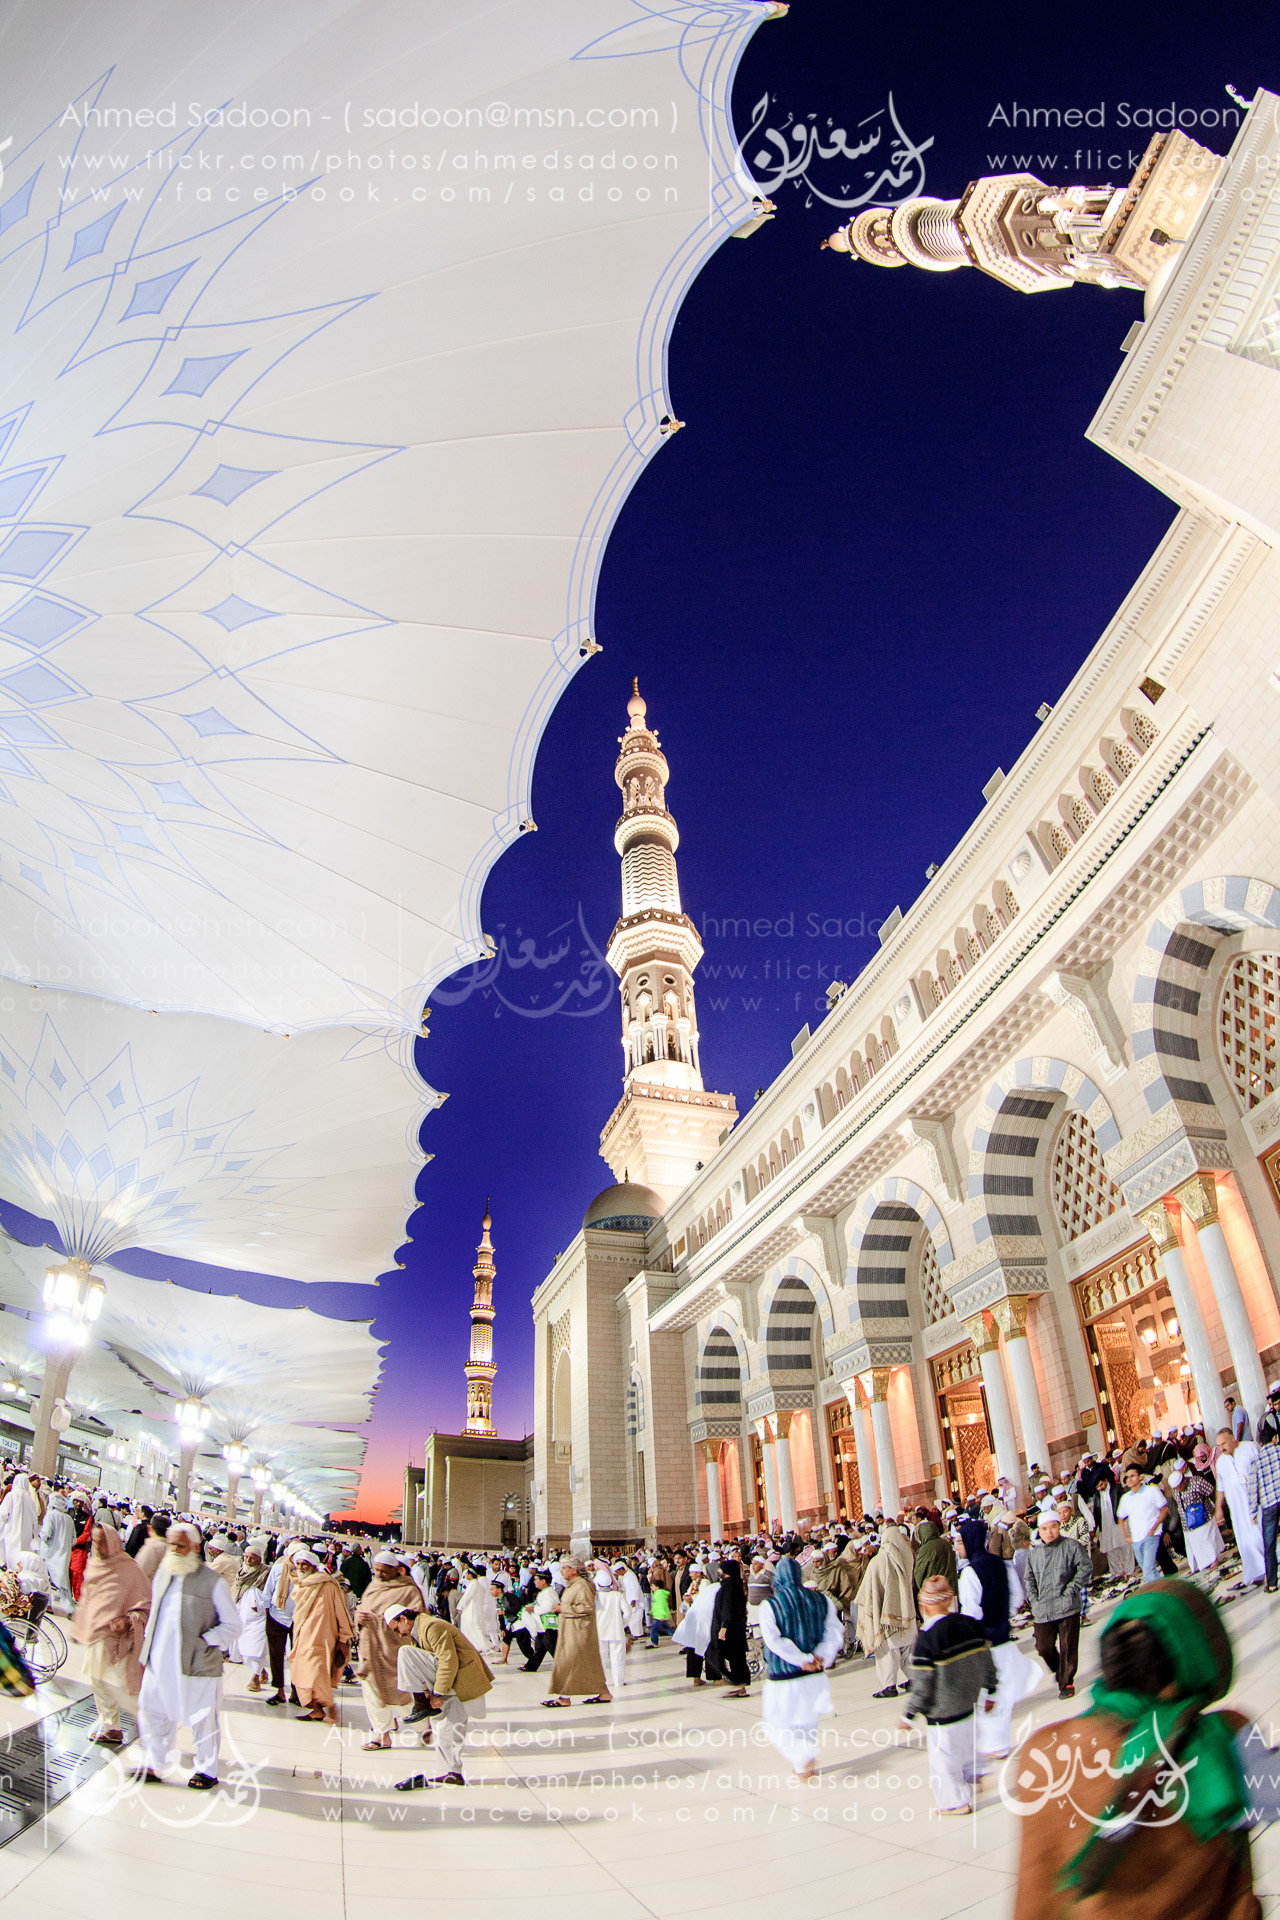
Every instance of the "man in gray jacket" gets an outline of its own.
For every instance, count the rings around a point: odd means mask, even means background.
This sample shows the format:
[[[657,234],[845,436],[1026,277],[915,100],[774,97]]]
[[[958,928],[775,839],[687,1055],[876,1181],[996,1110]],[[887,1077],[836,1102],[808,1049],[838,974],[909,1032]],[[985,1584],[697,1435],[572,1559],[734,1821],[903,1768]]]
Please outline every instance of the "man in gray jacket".
[[[136,1776],[146,1782],[159,1783],[180,1726],[189,1726],[196,1740],[195,1769],[187,1786],[203,1791],[217,1786],[223,1665],[226,1652],[235,1646],[242,1625],[234,1599],[222,1576],[200,1559],[201,1531],[191,1523],[177,1522],[168,1528],[165,1557],[154,1576],[151,1608],[140,1653],[144,1674],[139,1697],[139,1730],[145,1762]]]
[[[1087,1601],[1091,1576],[1091,1556],[1079,1542],[1063,1534],[1058,1513],[1051,1511],[1041,1514],[1037,1538],[1031,1543],[1026,1564],[1025,1585],[1032,1612],[1035,1648],[1057,1681],[1060,1699],[1073,1697],[1078,1660],[1081,1616]]]

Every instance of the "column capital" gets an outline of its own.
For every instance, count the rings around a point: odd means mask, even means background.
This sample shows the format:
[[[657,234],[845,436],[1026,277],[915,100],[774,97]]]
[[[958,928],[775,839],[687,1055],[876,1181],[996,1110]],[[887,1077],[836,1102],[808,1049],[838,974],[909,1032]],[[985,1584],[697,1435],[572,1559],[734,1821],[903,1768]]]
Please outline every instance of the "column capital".
[[[786,1411],[780,1410],[775,1413],[774,1419],[778,1438],[789,1439],[791,1423],[794,1417],[794,1410]]]
[[[1012,1295],[993,1302],[990,1309],[993,1320],[1007,1341],[1026,1338],[1030,1297],[1025,1295]]]
[[[887,1402],[891,1369],[886,1367],[877,1367],[859,1376],[865,1394],[869,1402]]]
[[[757,1436],[763,1445],[770,1445],[773,1441],[773,1435],[768,1418],[756,1419],[752,1424]]]
[[[699,1442],[706,1465],[715,1466],[719,1464],[723,1440],[705,1438]]]
[[[989,1326],[986,1317],[982,1312],[962,1321],[964,1328],[978,1355],[999,1350],[999,1332],[993,1324]]]
[[[840,1383],[850,1407],[855,1411],[864,1410],[865,1392],[861,1397],[859,1392],[860,1382],[859,1376],[854,1376],[844,1379]]]
[[[1180,1250],[1180,1243],[1175,1224],[1165,1205],[1161,1202],[1153,1206],[1140,1210],[1136,1217],[1146,1229],[1159,1253]]]
[[[1174,1196],[1197,1229],[1217,1223],[1218,1218],[1218,1205],[1215,1176],[1210,1172],[1201,1171],[1176,1189]]]

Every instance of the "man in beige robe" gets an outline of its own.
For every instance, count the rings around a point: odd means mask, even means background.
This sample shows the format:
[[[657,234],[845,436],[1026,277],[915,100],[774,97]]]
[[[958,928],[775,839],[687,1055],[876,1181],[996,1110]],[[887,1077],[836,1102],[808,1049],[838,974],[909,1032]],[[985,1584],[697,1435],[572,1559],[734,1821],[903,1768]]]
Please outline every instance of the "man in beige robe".
[[[568,1559],[560,1563],[566,1582],[558,1607],[559,1631],[551,1678],[552,1695],[542,1704],[552,1707],[569,1707],[572,1694],[587,1695],[586,1704],[609,1703],[612,1697],[607,1688],[600,1654],[596,1621],[596,1591],[593,1584],[585,1575],[581,1561]]]

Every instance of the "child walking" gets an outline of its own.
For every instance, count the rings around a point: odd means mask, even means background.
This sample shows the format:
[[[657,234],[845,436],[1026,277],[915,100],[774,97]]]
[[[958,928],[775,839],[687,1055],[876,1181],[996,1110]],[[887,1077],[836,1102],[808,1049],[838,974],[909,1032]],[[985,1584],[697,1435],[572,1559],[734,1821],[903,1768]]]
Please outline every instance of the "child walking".
[[[964,1815],[973,1812],[972,1780],[975,1772],[975,1707],[984,1688],[993,1697],[999,1680],[989,1644],[978,1623],[957,1611],[957,1596],[946,1576],[937,1574],[924,1581],[917,1598],[923,1623],[911,1655],[911,1684],[900,1725],[909,1730],[913,1715],[922,1714],[926,1722],[931,1785],[940,1815]]]

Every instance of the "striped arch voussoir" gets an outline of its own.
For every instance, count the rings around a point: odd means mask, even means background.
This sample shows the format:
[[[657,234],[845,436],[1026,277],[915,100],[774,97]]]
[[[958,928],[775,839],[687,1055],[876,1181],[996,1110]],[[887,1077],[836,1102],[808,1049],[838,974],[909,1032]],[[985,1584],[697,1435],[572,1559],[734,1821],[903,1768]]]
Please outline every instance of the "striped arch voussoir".
[[[922,1223],[933,1241],[940,1267],[945,1269],[953,1260],[953,1250],[939,1210],[928,1194],[912,1180],[893,1175],[876,1184],[861,1205],[851,1238],[847,1282],[855,1291],[859,1316],[865,1322],[893,1322],[906,1334],[909,1318],[907,1271],[915,1229]]]
[[[833,1334],[834,1322],[826,1289],[814,1268],[795,1255],[773,1271],[760,1293],[760,1322],[765,1372],[775,1384],[802,1386],[813,1378],[812,1321],[816,1312],[824,1340]]]
[[[1175,1101],[1181,1106],[1213,1108],[1213,1096],[1203,1076],[1198,1035],[1210,967],[1220,941],[1251,927],[1280,929],[1280,890],[1263,881],[1237,875],[1194,883],[1169,899],[1149,931],[1134,987],[1132,1015],[1134,1055],[1147,1103],[1153,1115]]]
[[[971,1142],[971,1167],[967,1188],[976,1240],[981,1243],[995,1236],[1027,1242],[1028,1250],[1041,1234],[1034,1188],[1034,1167],[1057,1097],[1062,1096],[1088,1119],[1104,1155],[1121,1139],[1111,1105],[1093,1080],[1082,1070],[1056,1058],[1042,1056],[1021,1060],[1001,1071],[983,1098]]]
[[[699,1410],[728,1415],[741,1406],[743,1382],[748,1371],[745,1355],[740,1343],[740,1332],[726,1313],[718,1312],[709,1326],[698,1357],[696,1384],[696,1403]]]
[[[954,1256],[953,1247],[941,1212],[929,1193],[912,1180],[897,1176],[891,1176],[876,1183],[865,1196],[855,1217],[850,1235],[846,1272],[846,1286],[855,1286],[862,1244],[878,1208],[886,1202],[910,1206],[932,1237],[940,1268],[948,1267]]]

